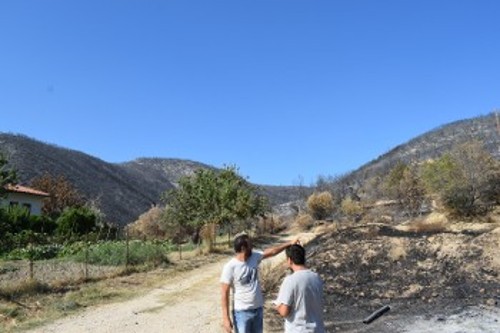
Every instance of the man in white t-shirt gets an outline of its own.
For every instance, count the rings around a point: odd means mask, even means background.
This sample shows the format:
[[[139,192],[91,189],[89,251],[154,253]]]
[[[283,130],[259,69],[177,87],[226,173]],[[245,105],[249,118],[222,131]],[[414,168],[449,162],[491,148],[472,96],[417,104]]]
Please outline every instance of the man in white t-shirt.
[[[252,242],[249,236],[244,234],[235,238],[234,243],[235,256],[224,266],[220,280],[221,284],[221,294],[223,327],[226,333],[231,333],[234,327],[235,333],[263,333],[263,306],[264,302],[258,275],[258,267],[262,260],[274,256],[278,254],[291,245],[298,243],[297,238],[291,241],[262,251],[253,250]],[[229,311],[229,296],[231,288],[233,289],[233,322],[231,322]]]
[[[285,320],[285,333],[325,333],[323,318],[323,283],[318,274],[308,269],[305,265],[305,250],[300,244],[295,244],[286,249],[287,264],[293,273],[285,278],[280,288],[277,300],[275,302],[277,311]]]

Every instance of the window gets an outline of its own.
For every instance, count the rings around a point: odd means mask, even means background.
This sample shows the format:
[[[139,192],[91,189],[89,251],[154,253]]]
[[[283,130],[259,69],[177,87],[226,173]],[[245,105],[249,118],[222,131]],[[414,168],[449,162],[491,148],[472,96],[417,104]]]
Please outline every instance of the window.
[[[28,212],[31,213],[31,204],[27,203],[23,203],[22,206],[27,209]]]

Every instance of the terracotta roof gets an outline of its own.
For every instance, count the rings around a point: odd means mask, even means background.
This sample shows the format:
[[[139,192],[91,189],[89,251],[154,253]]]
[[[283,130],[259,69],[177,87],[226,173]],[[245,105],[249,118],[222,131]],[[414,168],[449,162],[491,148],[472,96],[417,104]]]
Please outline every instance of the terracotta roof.
[[[40,196],[50,196],[48,193],[31,188],[19,185],[13,185],[9,184],[5,186],[5,189],[9,192],[23,193]]]

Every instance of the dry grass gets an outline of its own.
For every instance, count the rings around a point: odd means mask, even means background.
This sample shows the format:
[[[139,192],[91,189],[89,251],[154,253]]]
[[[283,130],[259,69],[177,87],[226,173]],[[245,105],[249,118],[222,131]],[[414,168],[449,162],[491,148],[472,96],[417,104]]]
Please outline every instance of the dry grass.
[[[428,216],[424,218],[415,220],[410,223],[411,224],[406,225],[407,230],[412,232],[419,233],[435,233],[442,232],[446,230],[448,225],[448,220],[446,216],[442,214],[437,213],[433,213]]]
[[[391,239],[391,246],[389,251],[388,252],[388,258],[393,262],[394,262],[406,259],[407,254],[405,242],[401,239]]]
[[[309,230],[314,224],[314,219],[308,214],[300,214],[295,218],[294,225],[296,226],[300,229],[298,230]]]
[[[282,282],[283,278],[286,274],[286,270],[284,265],[280,265],[276,266],[268,262],[264,262],[261,266],[259,270],[259,275],[262,288],[263,292],[266,294],[270,293],[278,289]]]
[[[172,254],[173,259],[171,265],[153,270],[145,271],[126,271],[122,269],[113,274],[97,279],[73,279],[70,283],[57,279],[49,283],[29,279],[13,280],[18,282],[7,283],[6,274],[10,272],[14,273],[18,271],[10,265],[1,265],[8,268],[0,271],[0,275],[3,279],[0,285],[0,332],[16,332],[39,326],[48,321],[52,321],[90,306],[122,301],[144,293],[151,289],[162,285],[166,279],[171,278],[180,272],[188,271],[218,260],[224,255],[213,254],[209,255],[200,255],[194,250],[185,253],[182,260],[176,259],[176,255]],[[52,272],[52,277],[56,276],[56,272]],[[57,266],[64,270],[64,266]]]

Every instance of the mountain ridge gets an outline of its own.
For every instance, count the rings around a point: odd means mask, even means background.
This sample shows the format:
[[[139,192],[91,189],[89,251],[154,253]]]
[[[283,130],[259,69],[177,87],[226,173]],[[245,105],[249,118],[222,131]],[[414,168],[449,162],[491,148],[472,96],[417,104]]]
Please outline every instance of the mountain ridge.
[[[110,163],[79,151],[40,141],[24,135],[0,132],[0,150],[6,157],[10,165],[17,170],[20,184],[29,185],[31,180],[47,172],[53,176],[63,176],[74,185],[76,189],[88,199],[93,200],[106,216],[106,220],[123,226],[136,220],[138,216],[160,201],[161,194],[167,190],[175,187],[181,177],[190,175],[200,168],[218,170],[214,167],[200,162],[176,158],[142,157],[127,162]],[[496,158],[500,160],[500,131],[496,112],[490,114],[462,120],[442,125],[390,150],[355,170],[341,177],[344,183],[356,184],[388,169],[398,161],[422,160],[436,157],[456,144],[472,139],[483,141],[487,150]],[[261,193],[269,197],[272,206],[302,199],[314,189],[309,187],[299,186],[255,185]]]

